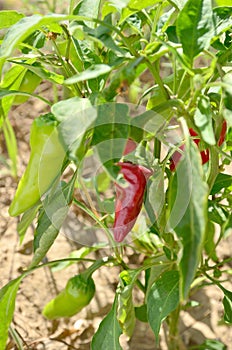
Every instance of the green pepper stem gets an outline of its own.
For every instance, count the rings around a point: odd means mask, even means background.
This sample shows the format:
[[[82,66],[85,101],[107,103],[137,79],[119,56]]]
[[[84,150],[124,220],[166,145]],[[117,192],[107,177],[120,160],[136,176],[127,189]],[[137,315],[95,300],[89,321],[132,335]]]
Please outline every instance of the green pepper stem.
[[[105,257],[102,259],[97,260],[88,268],[82,274],[82,275],[86,280],[90,278],[95,271],[105,264],[111,262],[111,261],[115,261],[115,259],[111,257]]]

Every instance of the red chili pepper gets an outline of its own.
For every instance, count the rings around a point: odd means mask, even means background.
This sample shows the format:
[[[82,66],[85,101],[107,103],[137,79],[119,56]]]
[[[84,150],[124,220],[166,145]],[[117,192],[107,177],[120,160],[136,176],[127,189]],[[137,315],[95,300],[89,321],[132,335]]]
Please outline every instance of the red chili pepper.
[[[116,164],[121,167],[120,173],[121,173],[126,181],[126,187],[121,186],[117,183],[115,184],[116,188],[116,197],[115,214],[115,218],[113,228],[114,238],[116,242],[121,242],[131,230],[134,225],[137,218],[141,210],[147,179],[152,175],[152,171],[148,169],[143,166],[134,164],[127,162],[120,162]]]
[[[125,148],[123,152],[123,155],[127,155],[127,154],[132,152],[133,151],[134,151],[137,146],[136,142],[133,140],[129,138],[126,143]]]
[[[170,170],[173,171],[175,170],[182,156],[181,152],[177,151],[175,151],[170,161]],[[208,162],[209,160],[209,150],[207,149],[200,152],[202,161],[202,164],[204,164]],[[197,146],[200,142],[200,138],[199,138],[197,133],[191,128],[189,130],[191,136],[193,136],[193,140]],[[185,145],[180,146],[180,149],[183,151],[185,147]],[[194,139],[194,136],[198,136],[196,137]]]
[[[218,142],[218,146],[220,147],[223,143],[225,140],[226,133],[227,129],[227,124],[225,120],[223,122],[221,131],[220,136]]]

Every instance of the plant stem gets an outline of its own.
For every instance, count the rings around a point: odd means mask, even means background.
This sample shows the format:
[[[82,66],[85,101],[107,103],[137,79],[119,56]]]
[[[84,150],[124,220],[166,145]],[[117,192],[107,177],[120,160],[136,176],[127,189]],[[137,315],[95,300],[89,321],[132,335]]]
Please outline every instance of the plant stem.
[[[171,350],[186,350],[186,348],[183,343],[180,337],[179,332],[179,322],[180,310],[181,310],[180,305],[180,303],[176,310],[173,311],[169,316],[169,325],[168,344],[168,349]]]

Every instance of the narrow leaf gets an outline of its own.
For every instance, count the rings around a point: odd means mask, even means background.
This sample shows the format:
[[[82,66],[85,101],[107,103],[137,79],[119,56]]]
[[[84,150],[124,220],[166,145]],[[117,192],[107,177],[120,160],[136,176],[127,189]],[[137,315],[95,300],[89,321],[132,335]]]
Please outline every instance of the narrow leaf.
[[[216,143],[213,127],[212,121],[212,117],[211,106],[209,98],[206,96],[200,96],[199,100],[198,98],[197,108],[194,116],[194,120],[196,125],[199,129],[201,133],[201,135],[204,141],[210,145],[215,145]]]
[[[0,290],[0,321],[1,319],[0,326],[0,350],[5,350],[8,337],[8,329],[12,320],[15,306],[15,301],[17,292],[21,281],[23,277],[21,275],[20,277],[16,279],[11,281]]]
[[[158,338],[161,324],[170,313],[175,310],[179,303],[179,275],[178,271],[168,271],[163,273],[160,277],[152,286],[149,292],[147,301],[148,319],[150,325],[156,337],[156,341],[158,342]]]
[[[223,288],[224,296],[223,300],[224,312],[224,319],[226,323],[232,324],[232,292]]]
[[[97,331],[93,337],[91,345],[91,350],[104,350],[108,349],[117,350],[122,350],[122,346],[121,348],[119,341],[119,338],[122,333],[121,329],[118,322],[116,315],[117,315],[117,304],[116,300],[115,300],[111,310],[108,315],[104,318],[99,327]]]
[[[20,243],[21,245],[22,243],[24,238],[27,230],[30,225],[35,218],[38,211],[41,205],[40,201],[39,203],[34,206],[26,211],[23,215],[21,219],[21,220],[17,226],[17,230],[19,235]]]
[[[174,229],[180,240],[182,247],[182,255],[179,266],[180,266],[181,298],[186,298],[197,268],[202,250],[207,221],[206,219],[207,207],[208,188],[203,179],[203,173],[199,151],[193,142],[188,136],[185,146],[185,156],[182,158],[175,174],[171,181],[169,193],[169,210],[170,214],[169,219],[169,226],[168,230]]]
[[[112,69],[113,68],[105,64],[97,64],[99,65],[95,65],[87,69],[79,74],[72,76],[72,77],[65,80],[65,84],[70,85],[81,81],[93,79],[108,73],[112,70]]]

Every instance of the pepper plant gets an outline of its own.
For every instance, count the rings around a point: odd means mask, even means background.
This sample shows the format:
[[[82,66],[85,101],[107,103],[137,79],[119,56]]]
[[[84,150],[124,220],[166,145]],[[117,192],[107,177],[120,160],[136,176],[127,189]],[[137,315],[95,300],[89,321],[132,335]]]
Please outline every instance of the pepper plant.
[[[47,112],[33,120],[30,135],[30,159],[9,209],[10,216],[20,216],[18,230],[21,244],[30,223],[35,222],[34,253],[30,266],[20,275],[0,289],[0,349],[5,349],[8,337],[8,329],[17,342],[17,337],[11,326],[18,287],[24,278],[41,268],[59,263],[55,261],[44,262],[47,253],[54,242],[71,208],[76,206],[94,221],[93,230],[100,229],[104,235],[104,248],[96,242],[95,246],[87,247],[81,257],[70,256],[60,262],[78,263],[86,261],[86,269],[82,274],[71,278],[64,289],[44,307],[43,315],[50,319],[73,316],[91,301],[95,292],[93,273],[102,266],[119,266],[118,285],[111,310],[102,321],[92,340],[91,350],[122,349],[119,337],[123,333],[132,338],[136,318],[148,323],[155,335],[158,347],[161,326],[166,322],[167,344],[169,349],[186,349],[179,333],[178,323],[181,310],[186,308],[193,292],[210,282],[223,292],[224,324],[232,324],[232,293],[223,283],[232,274],[228,264],[232,259],[222,260],[218,254],[217,246],[231,233],[231,176],[227,169],[231,163],[232,137],[232,7],[224,0],[174,0],[170,1],[148,0],[108,0],[71,0],[66,13],[35,14],[27,16],[17,11],[0,11],[1,40],[0,61],[1,80],[0,91],[0,126],[4,134],[13,176],[17,176],[17,141],[8,117],[10,111],[30,98],[41,99]],[[109,248],[110,255],[94,262],[87,257],[89,251]],[[135,269],[126,259],[128,246],[143,258]],[[202,349],[226,349],[220,341],[205,340],[204,344],[197,344]],[[40,90],[41,81],[49,81],[54,88],[50,99],[45,98]],[[84,176],[85,162],[92,158],[97,159],[97,170],[93,168],[89,180]],[[139,305],[134,302],[134,288],[140,288],[144,296]],[[76,196],[77,189],[82,196],[82,200]]]

